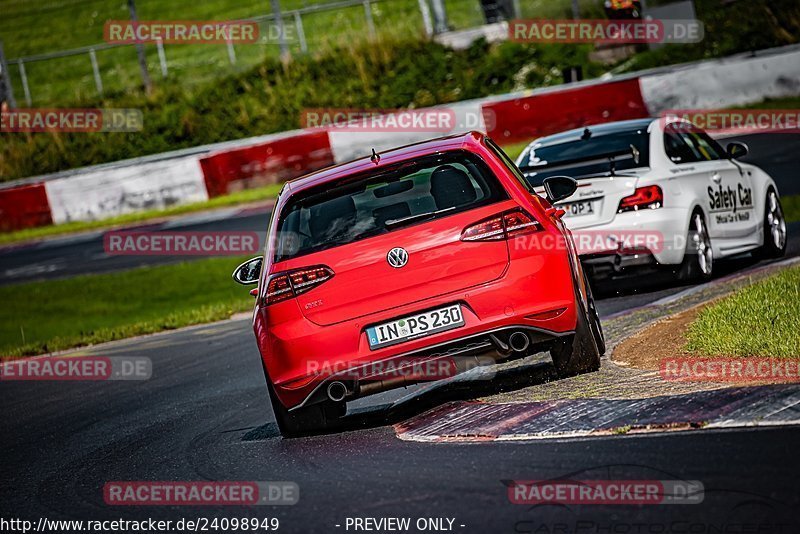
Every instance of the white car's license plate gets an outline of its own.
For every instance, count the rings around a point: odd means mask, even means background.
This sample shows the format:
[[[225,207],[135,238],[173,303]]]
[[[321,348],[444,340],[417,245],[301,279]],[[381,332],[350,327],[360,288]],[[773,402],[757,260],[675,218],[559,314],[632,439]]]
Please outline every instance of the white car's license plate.
[[[562,206],[566,212],[566,216],[571,217],[576,217],[596,214],[595,213],[598,206],[598,201],[589,200],[585,201],[581,201],[569,203]]]
[[[420,337],[460,327],[465,325],[461,307],[458,304],[391,321],[371,327],[366,329],[370,349],[375,349],[399,343]]]

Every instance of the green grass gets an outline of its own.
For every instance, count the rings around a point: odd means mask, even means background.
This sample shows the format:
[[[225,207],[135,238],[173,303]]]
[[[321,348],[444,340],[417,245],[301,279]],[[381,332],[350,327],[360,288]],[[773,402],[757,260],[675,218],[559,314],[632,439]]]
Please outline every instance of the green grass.
[[[695,0],[697,12],[706,27],[706,39],[695,45],[669,45],[659,50],[644,51],[624,65],[629,70],[718,56],[797,42],[800,31],[800,11],[795,0],[753,0],[720,6],[718,0]],[[125,2],[106,2],[102,0],[1,0],[0,40],[4,41],[7,57],[14,58],[95,45],[103,42],[103,28],[106,20],[123,20],[129,17]],[[155,45],[145,45],[147,60],[154,84],[177,82],[183,87],[195,87],[254,67],[266,59],[278,57],[277,42],[235,45],[237,64],[231,65],[226,46],[214,44],[165,45],[165,53],[169,67],[168,81],[162,79]],[[27,63],[26,68],[34,106],[68,105],[97,97],[89,56],[83,54]],[[270,5],[264,0],[136,0],[139,20],[216,20],[247,19],[271,14]],[[302,19],[309,50],[313,55],[344,44],[351,45],[369,39],[363,6],[357,6],[304,15]],[[114,97],[142,90],[134,46],[96,51],[106,97]],[[379,37],[421,38],[424,31],[417,0],[383,0],[373,5],[372,16]],[[449,26],[456,31],[485,23],[479,0],[445,0]],[[526,0],[519,2],[522,18],[571,19],[571,0]],[[581,17],[597,19],[605,17],[601,0],[579,0]],[[284,11],[325,4],[334,0],[279,0]],[[25,101],[18,65],[11,65],[11,78],[18,101]],[[295,57],[301,53],[299,41],[292,37],[289,48]],[[294,30],[294,19],[285,19],[286,25]]]
[[[768,98],[759,103],[741,106],[742,109],[766,109],[789,110],[795,110],[800,108],[800,95],[781,98]]]
[[[4,40],[7,57],[13,58],[82,47],[102,43],[105,20],[124,20],[129,18],[126,3],[96,0],[63,2],[4,0],[0,20],[0,40]],[[183,86],[194,86],[251,68],[268,57],[279,57],[279,48],[275,40],[235,46],[237,63],[231,65],[225,45],[211,44],[164,45],[170,79],[179,81]],[[33,106],[62,105],[95,97],[97,93],[88,54],[25,63]],[[137,0],[139,20],[216,20],[245,19],[271,14],[269,3],[261,0],[210,0],[199,2],[188,0]],[[364,9],[360,6],[304,15],[303,23],[309,49],[316,53],[334,43],[344,43],[356,37],[361,41],[367,36]],[[140,90],[141,80],[134,46],[123,46],[97,51],[97,57],[106,96]],[[422,22],[417,3],[411,0],[388,0],[372,10],[376,28],[380,34],[422,32]],[[156,85],[163,83],[157,51],[155,45],[145,45],[150,75]],[[280,0],[283,11],[327,3],[323,1]],[[18,102],[24,102],[21,78],[17,65],[11,65],[12,81]],[[289,45],[292,55],[301,53],[292,18],[284,21],[291,29]],[[267,35],[266,24],[261,23],[261,35]]]
[[[53,2],[46,0],[3,0],[0,21],[0,40],[4,41],[8,58],[15,58],[93,45],[103,42],[103,28],[106,20],[123,20],[129,17],[125,3],[96,0]],[[170,79],[179,81],[184,87],[193,86],[254,67],[268,57],[276,58],[279,53],[277,42],[235,45],[237,65],[230,64],[226,46],[214,44],[164,45]],[[34,106],[65,104],[98,96],[88,54],[27,63],[26,72]],[[269,2],[262,0],[207,0],[200,2],[189,0],[136,0],[139,20],[212,20],[245,19],[271,14]],[[368,37],[364,6],[357,6],[303,15],[303,26],[309,51],[316,54],[333,46],[365,41]],[[106,96],[139,90],[141,82],[134,46],[126,46],[96,51]],[[423,37],[423,23],[417,0],[384,0],[372,5],[373,20],[379,36]],[[479,0],[445,0],[450,27],[457,30],[484,24]],[[571,0],[534,0],[522,3],[524,17],[565,18],[570,12]],[[155,45],[145,45],[150,74],[156,84],[163,83]],[[324,0],[280,0],[283,11],[329,3]],[[23,89],[18,67],[12,64],[12,81],[17,99],[23,103]],[[290,49],[293,56],[301,53],[300,44],[294,32],[294,19],[284,19],[290,29]],[[601,12],[594,8],[595,0],[582,0],[582,10],[587,13]],[[262,24],[262,36],[267,32]]]
[[[133,47],[100,50],[97,55],[106,90],[103,98],[96,94],[88,56],[72,57],[27,64],[34,106],[107,107],[140,108],[145,119],[142,133],[0,134],[0,180],[9,180],[176,149],[298,128],[303,108],[332,107],[391,109],[437,105],[512,91],[560,84],[563,66],[581,66],[587,79],[601,75],[609,68],[590,61],[591,45],[506,43],[490,46],[478,41],[468,50],[450,50],[421,38],[421,18],[414,0],[385,0],[374,5],[373,14],[378,37],[372,39],[365,30],[362,6],[309,15],[303,19],[311,54],[299,55],[297,42],[292,44],[293,60],[286,65],[277,59],[276,44],[237,45],[238,65],[229,65],[224,45],[168,45],[165,52],[171,68],[167,80],[159,77],[155,46],[145,47],[156,87],[153,95],[142,95]],[[696,0],[698,16],[706,25],[706,39],[696,47],[683,45],[639,53],[625,67],[642,68],[793,43],[800,39],[800,4],[792,0],[758,0],[731,3],[720,9],[718,0]],[[1,0],[0,34],[9,57],[91,44],[101,39],[104,20],[126,18],[125,4],[90,0],[44,1]],[[140,19],[217,19],[254,17],[269,9],[262,1],[210,0],[206,2],[138,0]],[[523,17],[563,18],[569,15],[571,0],[532,0],[521,3]],[[450,25],[456,29],[481,23],[477,0],[448,0]],[[600,1],[581,0],[581,14],[587,17],[601,17]],[[312,0],[281,0],[285,10],[316,3]],[[18,69],[12,64],[10,71],[17,97],[22,98]]]
[[[788,222],[795,222],[800,221],[800,195],[792,195],[790,196],[785,196],[781,197],[781,201],[785,217]]]
[[[584,66],[588,78],[599,75],[604,70],[587,59],[591,46],[512,44],[490,45],[480,40],[467,50],[455,50],[427,41],[407,37],[402,40],[385,38],[366,44],[356,42],[318,54],[299,57],[288,64],[269,58],[245,72],[229,76],[194,90],[174,81],[161,86],[149,97],[133,94],[81,103],[79,107],[130,108],[141,109],[143,116],[143,131],[123,133],[0,133],[0,180],[8,180],[201,145],[291,130],[300,127],[302,110],[312,108],[398,109],[411,107],[418,108],[535,87],[560,84],[562,80],[558,66],[565,61]]]
[[[529,145],[532,139],[523,142],[513,143],[502,145],[503,150],[512,160],[516,160],[520,153]]]
[[[247,289],[232,281],[230,274],[243,259],[234,257],[201,260],[165,266],[141,268],[112,274],[90,275],[61,280],[47,281],[0,287],[0,300],[6,304],[0,308],[0,359],[39,354],[224,319],[234,313],[251,309],[254,302]]]
[[[687,335],[687,349],[699,355],[708,356],[762,356],[800,358],[800,266],[783,271],[767,279],[747,287],[704,309],[690,326]]]
[[[633,71],[673,64],[724,56],[736,53],[752,51],[796,43],[800,37],[800,4],[795,0],[754,0],[723,2],[719,0],[694,0],[697,17],[704,25],[704,37],[701,42],[692,44],[669,44],[654,50],[642,49],[640,53],[634,56],[620,66],[618,72]]]
[[[176,206],[161,210],[150,210],[126,214],[106,219],[93,221],[77,221],[56,225],[52,225],[26,229],[4,233],[0,233],[0,245],[75,233],[132,224],[160,218],[243,204],[275,198],[284,184],[276,184],[257,188],[240,191],[211,199],[207,201]]]

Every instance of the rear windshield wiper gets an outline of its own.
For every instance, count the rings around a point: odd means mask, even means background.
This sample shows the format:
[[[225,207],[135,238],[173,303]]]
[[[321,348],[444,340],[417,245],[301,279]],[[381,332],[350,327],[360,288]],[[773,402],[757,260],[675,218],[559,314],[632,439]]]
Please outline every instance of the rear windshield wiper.
[[[408,216],[403,218],[390,220],[385,223],[385,227],[392,228],[415,222],[434,218],[440,214],[448,212],[456,209],[456,205],[448,208],[431,212]]]

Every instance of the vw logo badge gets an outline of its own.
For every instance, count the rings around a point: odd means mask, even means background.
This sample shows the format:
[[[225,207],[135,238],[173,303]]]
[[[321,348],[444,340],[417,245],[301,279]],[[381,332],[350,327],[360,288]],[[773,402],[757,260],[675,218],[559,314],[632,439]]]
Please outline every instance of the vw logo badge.
[[[387,260],[390,266],[397,268],[401,268],[407,264],[409,256],[407,251],[401,247],[397,247],[390,250],[387,255]]]

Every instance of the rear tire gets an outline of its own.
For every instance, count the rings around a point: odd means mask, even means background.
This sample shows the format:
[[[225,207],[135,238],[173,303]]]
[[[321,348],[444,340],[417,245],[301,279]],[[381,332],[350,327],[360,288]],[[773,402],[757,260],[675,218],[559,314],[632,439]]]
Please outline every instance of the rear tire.
[[[265,370],[265,375],[270,401],[279,431],[283,437],[295,437],[323,432],[334,427],[346,413],[346,402],[336,403],[329,401],[290,411],[283,405],[277,397],[269,377]]]
[[[785,256],[787,241],[787,235],[786,224],[781,204],[777,194],[774,189],[770,188],[767,193],[763,224],[764,240],[763,244],[756,253],[758,257],[766,259],[773,259]]]
[[[701,211],[695,210],[691,217],[688,233],[686,248],[683,261],[677,272],[678,279],[684,282],[706,281],[710,279],[713,273],[713,252],[707,226]]]
[[[588,310],[584,305],[580,295],[576,293],[578,316],[575,334],[556,341],[550,352],[557,373],[560,379],[599,370],[601,355],[605,353],[605,341],[590,289],[587,283],[587,294]]]

